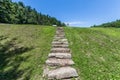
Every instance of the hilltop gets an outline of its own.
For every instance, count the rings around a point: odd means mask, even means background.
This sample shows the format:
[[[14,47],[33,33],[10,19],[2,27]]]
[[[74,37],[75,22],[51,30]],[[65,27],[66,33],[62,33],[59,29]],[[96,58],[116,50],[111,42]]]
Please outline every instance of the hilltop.
[[[107,22],[109,23],[104,23],[100,25],[95,25],[90,27],[105,27],[103,28],[111,27],[116,28],[120,28],[120,20],[115,20],[117,21]]]

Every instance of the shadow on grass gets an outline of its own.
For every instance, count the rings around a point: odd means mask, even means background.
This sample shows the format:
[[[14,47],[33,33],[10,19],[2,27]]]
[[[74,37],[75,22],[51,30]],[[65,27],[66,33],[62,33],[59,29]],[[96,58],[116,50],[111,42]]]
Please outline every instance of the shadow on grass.
[[[16,38],[13,38],[13,39],[6,41],[5,44],[2,44],[0,43],[0,80],[15,80],[21,78],[21,77],[25,72],[29,73],[24,77],[24,80],[29,80],[31,71],[32,71],[31,68],[23,69],[19,69],[19,67],[22,62],[27,60],[30,56],[21,56],[21,54],[23,54],[25,52],[29,51],[33,49],[32,47],[26,47],[18,45],[18,43],[16,43]],[[3,41],[3,40],[7,40],[7,37],[1,36],[0,37],[0,42]]]

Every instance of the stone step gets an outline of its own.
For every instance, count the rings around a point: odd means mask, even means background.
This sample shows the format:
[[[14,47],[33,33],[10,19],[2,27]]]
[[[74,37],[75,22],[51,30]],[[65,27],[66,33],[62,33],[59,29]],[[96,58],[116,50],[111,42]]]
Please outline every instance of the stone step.
[[[56,31],[56,34],[60,34],[65,32],[62,30],[58,30],[60,31]]]
[[[61,32],[54,34],[56,35],[65,35],[65,33],[59,33]]]
[[[69,53],[51,53],[47,56],[50,58],[54,58],[67,59],[71,59],[71,54]]]
[[[53,48],[68,48],[70,46],[63,44],[59,45],[52,45]]]
[[[63,35],[59,35],[61,36],[56,35],[53,37],[66,37]]]
[[[46,60],[46,64],[50,66],[70,66],[74,64],[75,63],[71,60],[73,59],[61,59],[53,58],[49,58]]]
[[[55,35],[55,37],[65,37],[65,35]]]
[[[57,32],[58,31],[62,30],[63,32],[63,28],[57,28]]]
[[[51,53],[70,53],[70,49],[68,48],[52,48],[51,51]]]
[[[64,42],[54,41],[53,40],[52,45],[60,45],[65,44],[63,45],[68,45],[68,42]]]
[[[55,33],[58,35],[61,34],[66,34],[62,31],[60,31]]]
[[[54,36],[64,37],[66,35],[64,34],[57,34]]]
[[[63,28],[57,28],[58,31],[62,30],[63,32]]]
[[[55,37],[54,39],[58,40],[65,39],[65,37]]]
[[[65,37],[54,37],[54,39],[65,39]]]
[[[69,43],[66,41],[62,41],[58,40],[60,41],[53,41],[52,44],[56,44],[59,43],[57,44],[61,43],[64,44],[62,43],[67,44]]]
[[[56,41],[65,42],[63,41],[68,42],[68,40],[66,39],[53,39],[53,41]]]
[[[56,42],[59,43],[61,42],[68,43],[68,41],[63,39],[54,39],[52,43]]]
[[[58,33],[58,32],[54,35],[65,35],[65,33]]]
[[[62,29],[57,29],[58,33],[60,31],[65,31]]]
[[[63,67],[53,70],[51,70],[47,73],[48,79],[54,79],[52,80],[59,79],[67,79],[79,77],[78,76],[77,72],[74,68],[70,67]]]

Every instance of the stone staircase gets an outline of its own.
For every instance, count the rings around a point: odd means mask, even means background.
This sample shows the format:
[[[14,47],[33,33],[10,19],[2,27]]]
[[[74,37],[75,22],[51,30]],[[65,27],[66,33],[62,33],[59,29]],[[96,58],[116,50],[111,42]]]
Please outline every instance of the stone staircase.
[[[69,48],[68,49],[68,45],[69,47],[67,39],[65,38],[65,34],[63,29],[62,27],[58,27],[56,31],[56,34],[53,40],[52,44],[52,48],[48,56],[48,59],[46,61],[45,67],[44,69],[43,76],[45,80],[69,80],[73,79],[78,80],[77,76],[78,77],[77,71],[71,66],[75,63],[74,62],[71,58],[71,52]]]

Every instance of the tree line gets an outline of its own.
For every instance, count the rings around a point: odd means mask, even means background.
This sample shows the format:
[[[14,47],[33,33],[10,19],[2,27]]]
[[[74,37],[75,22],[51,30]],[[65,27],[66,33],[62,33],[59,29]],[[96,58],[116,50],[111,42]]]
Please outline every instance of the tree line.
[[[106,28],[109,27],[120,28],[120,20],[116,20],[116,21],[106,23],[100,24],[102,25],[96,25],[90,27],[102,27]]]
[[[65,26],[65,24],[58,20],[54,17],[48,16],[50,15],[45,15],[38,12],[33,8],[32,8],[29,6],[25,6],[23,2],[17,2],[19,3],[13,2],[10,0],[0,0],[0,23],[4,23],[15,24],[32,24],[47,25],[54,25],[61,26]]]

